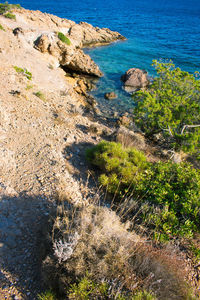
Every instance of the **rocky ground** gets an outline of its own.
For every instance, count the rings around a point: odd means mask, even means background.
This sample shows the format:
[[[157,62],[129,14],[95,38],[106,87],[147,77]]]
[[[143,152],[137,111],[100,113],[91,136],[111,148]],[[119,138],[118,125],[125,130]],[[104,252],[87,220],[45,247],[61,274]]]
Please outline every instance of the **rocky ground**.
[[[85,115],[86,107],[86,91],[89,84],[82,78],[66,77],[66,73],[60,66],[64,67],[69,72],[76,72],[98,76],[103,76],[96,64],[80,49],[84,46],[106,43],[123,38],[117,33],[113,33],[107,29],[101,30],[85,23],[77,24],[68,20],[61,19],[55,16],[21,9],[13,12],[16,16],[16,21],[0,16],[0,23],[6,31],[0,30],[0,102],[0,205],[0,299],[37,299],[37,294],[43,290],[40,274],[40,268],[41,254],[39,250],[38,240],[42,228],[48,218],[49,212],[56,204],[56,196],[63,193],[75,201],[81,201],[83,197],[81,189],[85,187],[87,179],[87,168],[84,158],[84,151],[87,145],[97,143],[102,133],[109,134],[111,130],[101,123]],[[62,32],[69,35],[71,45],[66,45],[58,39],[57,32]],[[95,101],[90,99],[87,110],[95,106]],[[33,79],[29,78],[27,71],[31,73]]]

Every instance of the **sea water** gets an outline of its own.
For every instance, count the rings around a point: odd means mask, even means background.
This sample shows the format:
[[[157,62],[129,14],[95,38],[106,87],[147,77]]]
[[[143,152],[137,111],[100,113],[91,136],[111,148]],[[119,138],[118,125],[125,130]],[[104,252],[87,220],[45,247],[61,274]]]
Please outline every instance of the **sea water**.
[[[200,0],[194,0],[95,0],[61,0],[57,1],[53,0],[45,0],[41,1],[37,0],[21,0],[19,3],[26,8],[54,14],[60,17],[70,19],[76,22],[84,21],[99,27],[106,27],[119,32],[127,38],[127,40],[113,43],[111,45],[85,50],[95,61],[103,72],[105,76],[97,82],[97,88],[93,93],[102,107],[109,110],[122,111],[128,110],[134,105],[131,97],[122,88],[122,84],[120,78],[123,73],[130,68],[135,67],[147,70],[150,75],[155,75],[154,70],[151,65],[153,59],[172,60],[176,65],[184,70],[189,72],[200,71]],[[115,91],[118,96],[116,100],[109,101],[104,99],[104,94],[111,91]]]

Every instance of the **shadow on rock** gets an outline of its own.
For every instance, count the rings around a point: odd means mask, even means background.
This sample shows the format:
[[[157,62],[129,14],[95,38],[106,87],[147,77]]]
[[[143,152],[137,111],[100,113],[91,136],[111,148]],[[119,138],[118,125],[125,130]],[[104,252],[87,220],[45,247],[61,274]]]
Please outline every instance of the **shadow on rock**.
[[[41,279],[41,262],[45,255],[47,245],[44,246],[43,241],[47,241],[46,237],[46,233],[49,232],[50,225],[49,220],[49,215],[53,210],[53,206],[47,198],[42,195],[29,196],[23,193],[16,197],[1,196],[0,207],[1,214],[0,215],[0,289],[8,289],[11,297],[13,297],[8,299],[37,299],[37,294],[41,292],[44,288]],[[16,297],[13,287],[18,291],[22,298]]]

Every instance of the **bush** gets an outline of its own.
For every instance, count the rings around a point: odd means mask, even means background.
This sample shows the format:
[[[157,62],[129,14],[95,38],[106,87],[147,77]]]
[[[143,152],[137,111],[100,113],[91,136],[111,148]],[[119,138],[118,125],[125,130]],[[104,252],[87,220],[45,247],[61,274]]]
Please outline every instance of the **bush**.
[[[46,291],[48,292],[43,293],[40,295],[38,295],[38,300],[56,300],[55,294],[51,291]]]
[[[155,78],[148,90],[143,91],[139,91],[132,97],[137,105],[134,110],[135,121],[146,133],[150,135],[161,131],[165,137],[170,137],[171,139],[170,144],[177,150],[182,149],[189,152],[196,152],[200,150],[200,80],[195,79],[200,75],[195,72],[195,76],[181,70],[180,68],[175,68],[175,65],[171,63],[160,63],[157,61],[153,61],[153,65],[157,72],[158,77]]]
[[[11,19],[16,20],[16,16],[13,14],[9,12],[5,14],[4,13],[4,17]]]
[[[174,253],[165,250],[161,251],[153,247],[149,241],[146,241],[129,228],[127,223],[122,223],[119,216],[111,209],[92,204],[81,208],[70,209],[70,204],[62,203],[55,220],[52,233],[53,249],[49,249],[49,254],[43,263],[43,271],[45,281],[57,288],[57,291],[67,296],[71,299],[116,299],[120,300],[131,299],[154,299],[152,295],[142,290],[152,291],[158,299],[187,299],[188,288],[184,280],[185,273],[185,269],[182,261],[176,257]]]
[[[0,24],[0,30],[1,30],[5,31],[4,27]]]
[[[122,145],[119,143],[103,141],[93,148],[87,150],[86,155],[87,159],[94,165],[99,167],[104,173],[104,174],[100,176],[99,180],[102,185],[107,187],[109,192],[114,193],[117,191],[121,194],[125,194],[123,193],[132,186],[133,187],[139,179],[142,170],[144,170],[148,164],[145,155],[141,152],[133,148],[129,148],[123,149]]]
[[[99,167],[104,172],[99,176],[99,181],[110,193],[117,194],[119,198],[132,197],[133,201],[137,200],[137,218],[138,222],[145,223],[153,230],[156,238],[161,239],[167,239],[172,238],[177,235],[192,237],[195,232],[200,232],[200,171],[193,168],[189,164],[183,163],[179,165],[171,162],[147,163],[146,159],[143,153],[131,148],[123,149],[121,145],[117,143],[104,141],[91,149],[87,150],[86,155],[89,161],[94,165]]]
[[[20,67],[14,66],[13,67],[17,73],[22,73],[28,80],[32,80],[32,73],[30,72],[25,68],[24,69]]]
[[[70,42],[69,38],[66,37],[63,33],[59,32],[58,33],[58,38],[64,43],[68,45],[71,45],[71,40]]]
[[[183,163],[179,165],[171,162],[164,163],[160,162],[151,165],[151,166],[143,175],[140,181],[136,187],[136,193],[141,202],[147,204],[146,208],[142,212],[143,220],[152,226],[153,226],[155,237],[159,239],[168,239],[177,236],[193,237],[194,233],[200,231],[200,171],[193,168],[189,164]]]
[[[122,292],[119,292],[114,295],[113,293],[112,297],[109,292],[109,286],[106,282],[96,283],[87,275],[79,281],[79,282],[72,285],[69,291],[68,296],[69,299],[83,300],[104,299],[128,300],[156,300],[156,298],[150,293],[146,291],[141,291],[134,294],[132,293],[128,293],[128,295]]]
[[[12,9],[21,8],[20,4],[10,4],[7,2],[3,3],[0,3],[0,14],[4,14]]]

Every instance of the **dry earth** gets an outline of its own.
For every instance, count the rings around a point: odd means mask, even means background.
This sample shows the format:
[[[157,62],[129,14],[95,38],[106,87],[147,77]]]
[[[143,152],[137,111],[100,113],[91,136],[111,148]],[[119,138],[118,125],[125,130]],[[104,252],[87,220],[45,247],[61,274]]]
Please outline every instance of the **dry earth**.
[[[45,32],[61,31],[65,32],[74,22],[38,12],[23,11],[16,11],[16,21],[10,20],[0,15],[0,23],[6,30],[0,30],[0,154],[0,299],[37,299],[37,294],[43,289],[40,274],[40,256],[38,248],[38,238],[41,229],[48,217],[49,211],[56,205],[55,196],[59,193],[65,192],[75,201],[82,201],[81,187],[85,185],[87,177],[87,170],[84,159],[84,150],[87,144],[96,143],[100,139],[99,135],[90,132],[91,125],[96,126],[102,131],[106,127],[85,117],[83,103],[85,98],[81,95],[81,88],[77,88],[77,80],[72,78],[66,78],[65,73],[59,66],[58,58],[47,53],[42,53],[33,47],[35,39]],[[32,80],[28,79],[25,73],[17,72],[13,66],[25,69],[32,73]],[[23,34],[14,35],[12,30],[17,27],[23,28]]]

